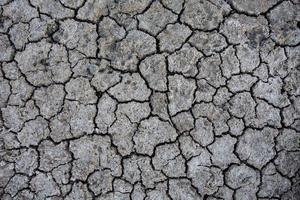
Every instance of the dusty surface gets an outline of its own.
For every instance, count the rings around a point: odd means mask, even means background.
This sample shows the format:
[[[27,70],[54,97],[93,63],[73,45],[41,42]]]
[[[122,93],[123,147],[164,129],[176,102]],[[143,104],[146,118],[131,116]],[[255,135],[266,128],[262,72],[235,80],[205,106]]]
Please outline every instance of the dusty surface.
[[[266,199],[300,200],[300,2],[296,0],[155,0],[0,0],[0,153],[0,200],[39,200],[128,200],[198,200],[202,199],[213,200],[243,200]]]

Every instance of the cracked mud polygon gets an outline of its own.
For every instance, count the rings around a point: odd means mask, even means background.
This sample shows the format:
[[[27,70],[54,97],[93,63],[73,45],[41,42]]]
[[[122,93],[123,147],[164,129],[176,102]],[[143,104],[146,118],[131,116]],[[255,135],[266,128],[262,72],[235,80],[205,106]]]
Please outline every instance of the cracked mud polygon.
[[[0,0],[0,200],[199,200],[280,200],[300,200],[300,0],[103,0]]]

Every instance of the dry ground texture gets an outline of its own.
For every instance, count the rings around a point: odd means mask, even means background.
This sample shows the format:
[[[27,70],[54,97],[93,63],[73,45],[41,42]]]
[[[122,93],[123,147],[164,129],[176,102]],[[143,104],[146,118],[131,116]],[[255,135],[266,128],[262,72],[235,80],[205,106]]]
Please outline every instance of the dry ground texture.
[[[0,200],[201,200],[256,200],[300,200],[300,0],[0,0]]]

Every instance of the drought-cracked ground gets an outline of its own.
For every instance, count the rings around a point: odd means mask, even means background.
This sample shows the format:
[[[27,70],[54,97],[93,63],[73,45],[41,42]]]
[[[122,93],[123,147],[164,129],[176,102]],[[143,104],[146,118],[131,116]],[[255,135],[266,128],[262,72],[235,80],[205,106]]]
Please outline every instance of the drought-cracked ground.
[[[0,153],[0,200],[64,200],[198,200],[202,199],[213,200],[265,200],[269,199],[300,200],[300,4],[299,0],[92,0],[0,0]]]

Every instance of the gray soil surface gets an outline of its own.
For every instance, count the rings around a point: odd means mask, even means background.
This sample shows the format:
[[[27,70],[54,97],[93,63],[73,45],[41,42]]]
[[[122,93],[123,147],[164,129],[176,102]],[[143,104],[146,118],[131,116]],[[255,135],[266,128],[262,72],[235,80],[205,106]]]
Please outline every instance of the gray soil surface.
[[[300,0],[47,0],[0,0],[0,200],[203,200],[300,200]]]

